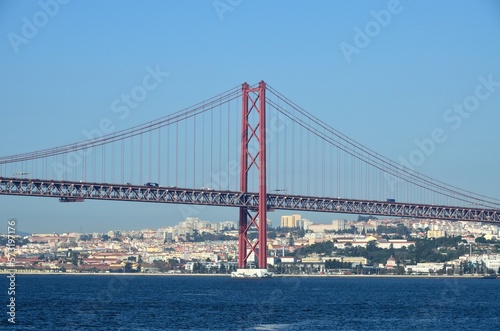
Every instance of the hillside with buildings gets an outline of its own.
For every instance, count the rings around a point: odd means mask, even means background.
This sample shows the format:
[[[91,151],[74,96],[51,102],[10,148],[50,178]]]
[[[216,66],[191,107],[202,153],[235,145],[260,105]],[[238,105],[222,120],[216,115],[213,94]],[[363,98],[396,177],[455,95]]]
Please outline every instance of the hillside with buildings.
[[[295,214],[281,217],[280,226],[273,229],[269,220],[268,243],[268,268],[276,274],[377,274],[460,275],[500,273],[500,230],[498,226],[490,224],[428,220],[361,218],[357,221],[334,220],[327,224],[319,224]],[[15,248],[7,236],[0,237],[0,269],[8,270],[14,268],[19,272],[112,273],[134,272],[147,273],[229,273],[237,268],[237,225],[235,221],[207,222],[201,218],[188,218],[174,226],[155,229],[145,229],[134,231],[113,230],[106,233],[70,233],[34,234],[15,237]],[[249,233],[249,239],[253,241],[257,234]],[[9,255],[15,256],[13,264]]]

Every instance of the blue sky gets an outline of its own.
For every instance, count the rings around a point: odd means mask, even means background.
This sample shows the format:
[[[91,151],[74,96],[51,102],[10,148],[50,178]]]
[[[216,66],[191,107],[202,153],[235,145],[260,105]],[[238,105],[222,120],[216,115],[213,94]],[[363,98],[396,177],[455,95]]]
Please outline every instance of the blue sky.
[[[118,130],[140,124],[194,104],[244,82],[255,83],[263,79],[305,109],[353,139],[394,160],[407,159],[417,147],[415,141],[429,139],[435,129],[440,129],[447,138],[415,170],[453,185],[500,199],[500,155],[498,151],[500,112],[500,4],[495,0],[473,1],[273,1],[66,1],[46,0],[42,1],[0,1],[0,85],[1,109],[0,152],[2,156],[57,146],[86,139],[82,131],[97,127],[103,118],[110,118]],[[51,199],[1,196],[0,201],[1,219],[17,218],[19,231],[40,232],[87,231],[152,228],[176,224],[186,214],[176,206],[149,204],[94,202],[68,206]],[[158,67],[169,75],[123,120],[111,108],[112,101],[139,83],[149,68]],[[211,221],[236,219],[236,210],[205,208],[190,213]],[[314,221],[326,222],[338,216],[322,214],[305,215]],[[453,112],[453,106],[479,100],[468,105],[471,111]],[[280,213],[273,213],[268,216],[278,225]]]

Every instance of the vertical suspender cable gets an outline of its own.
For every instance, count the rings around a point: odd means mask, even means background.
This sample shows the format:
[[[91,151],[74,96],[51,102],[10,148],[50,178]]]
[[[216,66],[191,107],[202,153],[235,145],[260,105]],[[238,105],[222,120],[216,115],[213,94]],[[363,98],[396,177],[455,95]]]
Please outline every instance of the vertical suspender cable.
[[[122,184],[125,183],[124,176],[124,167],[125,169],[124,160],[124,141],[123,137],[120,141],[121,147],[121,160],[120,164],[121,168],[121,182]]]
[[[276,149],[274,153],[276,157],[276,162],[272,162],[271,164],[274,164],[276,168],[275,180],[276,182],[276,189],[280,190],[280,175],[279,170],[280,166],[279,162],[280,158],[279,151],[280,153],[279,136],[276,132],[272,132],[276,135],[276,145],[275,149]],[[279,111],[276,113],[277,121],[279,121]],[[278,106],[278,110],[279,110],[279,103],[279,99],[277,100]],[[269,123],[268,121],[265,122]]]
[[[357,161],[359,174],[357,177],[358,182],[359,192],[357,196],[358,198],[362,198],[363,194],[363,163],[360,159],[361,155],[361,152],[358,152],[358,156]]]
[[[231,114],[230,99],[227,104],[228,108],[228,113],[227,118],[228,120],[226,133],[227,131],[227,165],[226,165],[228,170],[227,177],[227,189],[231,191],[231,176],[230,157],[230,150],[231,152],[230,144],[231,138],[230,140],[231,135],[230,134],[231,124],[230,122],[231,118]],[[234,137],[237,137],[236,133]]]
[[[157,151],[157,174],[158,182],[161,183],[161,129],[163,128],[159,127],[158,127],[157,131],[158,131]]]
[[[176,186],[180,186],[178,184],[178,171],[179,155],[178,150],[179,150],[178,127],[178,121],[176,122],[176,126],[175,133],[176,131],[175,149],[175,155],[176,153],[175,162],[175,178]]]
[[[105,156],[106,158],[105,147],[106,145],[104,144],[102,145],[101,146],[101,155],[102,153],[101,159],[102,175],[101,174],[102,182],[106,182],[105,173]]]
[[[67,180],[68,179],[67,174],[67,170],[68,170],[66,161],[67,153],[64,153],[62,156],[63,162],[61,167],[62,169],[62,178],[63,180]],[[21,162],[21,169],[22,171],[26,171],[26,169],[24,167],[24,162]]]
[[[219,136],[219,148],[218,152],[219,156],[219,165],[217,181],[217,189],[221,190],[222,189],[221,184],[221,175],[223,170],[222,163],[222,101],[219,106],[219,126],[217,131]]]
[[[364,162],[363,160],[358,159],[359,169],[359,191],[360,189],[359,195],[360,197],[364,197],[366,193],[367,192],[363,192],[363,188],[365,183],[365,175],[363,170]]]
[[[53,179],[53,167],[50,167],[50,179]],[[14,173],[16,171],[12,170],[11,169],[11,173]]]
[[[86,158],[88,149],[83,149],[82,152],[82,157],[83,161],[82,168],[82,176],[81,180],[86,181]]]
[[[365,162],[365,166],[366,186],[366,199],[373,199],[373,194],[371,194],[370,190],[372,189],[371,180],[371,168],[369,164]],[[370,158],[369,161],[371,162]]]
[[[313,136],[314,152],[315,155],[312,161],[313,161],[314,185],[312,194],[313,193],[314,195],[318,195],[320,191],[320,185],[318,180],[320,172],[320,166],[319,157],[320,159],[319,150],[319,142],[317,137]]]
[[[287,183],[290,181],[286,179],[289,177],[290,170],[286,168],[290,167],[290,162],[287,162],[286,143],[289,139],[288,138],[288,130],[280,130],[281,124],[286,121],[286,117],[278,109],[277,113],[276,124],[272,129],[274,135],[276,135],[278,143],[278,147],[277,156],[281,148],[282,152],[283,170],[282,179],[282,187],[278,186],[279,189],[287,190]],[[284,191],[281,193],[283,194],[286,192]]]
[[[196,161],[197,139],[197,134],[196,117],[196,113],[193,117],[193,140],[194,138],[193,149],[193,188],[197,187],[196,182],[196,165],[197,165]]]
[[[212,183],[213,175],[212,177],[213,171],[213,155],[214,151],[213,146],[213,137],[215,133],[213,129],[213,106],[210,111],[211,120],[210,121],[211,125],[210,134],[210,170],[209,174],[210,180],[210,187],[213,187],[213,181]]]
[[[318,176],[318,161],[317,163],[318,157],[318,148],[317,139],[314,135],[312,138],[312,144],[314,148],[313,153],[315,154],[314,155],[311,159],[312,164],[312,168],[311,170],[313,174],[313,182],[312,180],[313,185],[310,194],[313,195],[317,195],[319,192],[319,187],[317,178]]]
[[[298,133],[300,136],[298,140],[299,146],[299,150],[298,157],[297,159],[299,163],[298,176],[299,189],[299,193],[302,194],[303,190],[302,187],[302,183],[304,179],[303,172],[303,163],[305,160],[302,153],[302,146],[304,142],[302,130]]]
[[[311,179],[311,133],[308,129],[307,132],[307,141],[306,154],[307,164],[306,169],[307,177],[306,175],[307,185],[306,183],[307,191],[307,195],[310,195]]]
[[[205,139],[206,141],[205,132],[205,125],[206,125],[205,121],[205,117],[204,104],[203,106],[202,125],[202,143],[201,147],[202,159],[201,165],[202,163],[201,176],[201,184],[202,186],[205,185]]]
[[[391,175],[384,175],[386,174],[385,170],[385,166],[383,166],[382,171],[379,176],[380,185],[379,196],[379,197],[377,198],[382,199],[385,194],[385,187],[384,176],[387,176],[388,180],[393,181],[393,179]]]
[[[243,143],[240,139],[243,134],[244,133],[238,131],[241,126],[239,115],[243,112],[242,108],[240,112],[238,109],[238,106],[235,106],[236,112],[234,128],[235,126],[235,132],[237,133],[235,141],[237,142],[235,145],[235,160],[239,160],[240,152],[240,144]],[[242,178],[238,178],[235,182],[235,183],[236,190],[240,189],[239,188],[238,184],[241,179]],[[243,94],[242,97],[243,99]]]
[[[97,162],[96,157],[97,151],[97,147],[93,147],[92,150],[92,181],[95,182],[97,181],[96,174],[96,164]]]
[[[170,166],[170,161],[172,158],[169,153],[170,153],[170,143],[171,139],[170,134],[170,124],[167,125],[167,129],[166,150],[166,177],[167,181],[170,181],[170,172],[169,174]]]
[[[184,136],[184,144],[183,142],[184,150],[184,164],[183,168],[184,172],[184,187],[188,187],[189,186],[187,181],[188,171],[188,151],[190,147],[188,143],[188,120],[184,118],[184,131],[185,129]],[[194,163],[193,166],[194,168]]]
[[[345,151],[342,152],[342,157],[344,161],[343,175],[341,176],[343,179],[344,186],[344,190],[343,194],[347,197],[349,196],[349,180],[348,176],[349,172],[349,160]]]
[[[143,176],[142,178],[143,172],[143,134],[142,132],[139,136],[139,176],[139,181],[142,186],[143,183]]]
[[[328,180],[328,182],[326,186],[326,196],[333,197],[336,190],[335,189],[335,182],[333,170],[335,166],[334,167],[335,160],[334,153],[333,155],[332,137],[328,137],[329,139],[325,144],[325,152],[328,158],[326,161],[326,165],[325,170],[326,175],[325,175]]]
[[[115,156],[115,152],[116,154],[115,148],[116,142],[112,142],[111,144],[112,148],[112,152],[111,155],[112,159],[111,170],[111,176],[113,183],[117,183],[118,181],[116,177],[115,179],[115,161],[116,163]]]
[[[366,161],[362,160],[363,168],[364,166],[363,173],[364,179],[363,183],[364,187],[364,199],[368,200],[371,196],[369,191],[370,187],[369,182],[369,163],[367,162],[371,162],[370,157],[371,156],[366,156],[368,161]]]
[[[292,124],[291,133],[292,148],[291,157],[291,179],[290,184],[291,182],[291,190],[292,194],[295,194],[294,184],[296,180],[297,177],[295,173],[295,164],[296,160],[295,155],[295,125],[296,125],[294,121],[292,121],[291,126]],[[295,120],[295,110],[293,107],[293,117]]]
[[[134,164],[134,136],[131,136],[130,141],[130,151],[131,149],[130,157],[130,178],[132,184],[134,181],[134,174],[133,170]]]
[[[356,149],[351,156],[351,161],[352,171],[351,178],[353,189],[353,193],[351,196],[351,198],[356,198],[358,195],[358,191],[357,178],[358,174],[357,173],[358,169],[357,164],[358,160],[356,156],[357,152]]]
[[[340,148],[337,147],[336,149],[337,153],[337,167],[336,171],[337,177],[337,184],[336,182],[337,190],[337,197],[340,197],[340,184],[341,186],[340,179],[341,166],[340,153]],[[338,143],[340,146],[340,141]],[[339,138],[338,138],[339,140],[341,139]]]
[[[63,155],[63,163],[61,169],[62,167],[62,174],[63,174],[62,178],[63,180],[67,180],[67,170],[66,166],[67,164],[66,159],[67,155],[65,152]],[[24,167],[21,167],[22,171],[25,171]],[[20,164],[22,165],[25,163],[23,162]]]
[[[323,163],[322,168],[322,195],[324,198],[325,194],[325,184],[327,180],[326,177],[325,167],[326,163],[326,157],[327,157],[325,149],[325,141],[326,140],[322,139],[322,159]]]
[[[152,131],[150,128],[149,135],[149,158],[148,171],[148,175],[149,181],[152,181]],[[155,179],[158,180],[158,179],[159,178]]]

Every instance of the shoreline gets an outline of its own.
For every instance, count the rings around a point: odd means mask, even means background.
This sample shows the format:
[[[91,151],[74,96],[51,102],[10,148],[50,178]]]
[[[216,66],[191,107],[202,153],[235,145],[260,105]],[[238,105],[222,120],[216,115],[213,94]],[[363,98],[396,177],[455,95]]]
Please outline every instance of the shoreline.
[[[340,278],[403,278],[442,279],[490,279],[488,275],[327,275],[305,274],[273,274],[272,278]],[[231,278],[231,274],[203,274],[181,273],[97,273],[53,272],[29,272],[16,270],[14,275],[38,275],[77,276],[142,276],[171,277],[226,277]],[[11,274],[9,271],[1,270],[0,274],[5,275]],[[496,279],[500,279],[497,275]]]

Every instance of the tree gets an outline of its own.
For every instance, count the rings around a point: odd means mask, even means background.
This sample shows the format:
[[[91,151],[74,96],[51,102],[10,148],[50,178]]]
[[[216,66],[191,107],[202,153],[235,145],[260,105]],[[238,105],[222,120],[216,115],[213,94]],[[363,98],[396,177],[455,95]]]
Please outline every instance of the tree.
[[[374,240],[372,240],[368,242],[366,246],[366,251],[368,252],[372,252],[376,250],[377,250],[377,242]]]
[[[78,266],[79,263],[78,263],[80,259],[79,257],[80,253],[79,252],[71,251],[70,255],[71,261],[73,265]]]
[[[327,241],[325,242],[312,244],[312,245],[304,247],[302,247],[295,251],[295,256],[296,256],[300,257],[309,255],[314,253],[319,254],[329,255],[335,250],[334,243],[331,241]]]
[[[352,266],[350,262],[341,262],[337,260],[328,260],[326,261],[325,262],[325,269],[350,269],[351,267]]]
[[[123,270],[123,272],[128,273],[132,272],[132,263],[128,262],[127,262],[124,267]]]
[[[300,228],[297,232],[298,239],[299,238],[303,238],[305,235],[305,230],[302,228]]]
[[[398,265],[397,265],[395,269],[395,273],[398,275],[403,275],[405,271],[404,266]]]
[[[362,221],[377,220],[378,218],[374,216],[365,216],[359,215],[357,221]]]
[[[205,267],[202,263],[198,262],[195,262],[193,266],[193,273],[202,273],[206,272],[206,268]]]
[[[91,239],[91,238],[92,237],[87,234],[81,234],[79,238],[80,241],[87,241]]]
[[[402,224],[398,224],[397,228],[396,229],[396,233],[401,236],[405,238],[409,236],[411,232],[406,226]]]
[[[479,237],[475,238],[475,243],[481,243],[483,244],[487,242],[487,240],[483,237]]]

